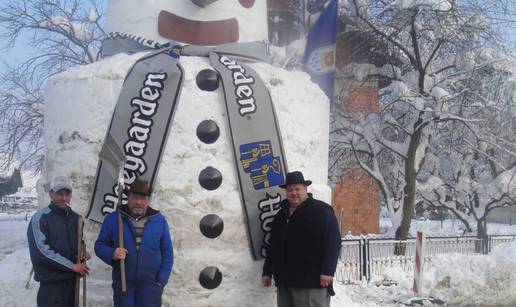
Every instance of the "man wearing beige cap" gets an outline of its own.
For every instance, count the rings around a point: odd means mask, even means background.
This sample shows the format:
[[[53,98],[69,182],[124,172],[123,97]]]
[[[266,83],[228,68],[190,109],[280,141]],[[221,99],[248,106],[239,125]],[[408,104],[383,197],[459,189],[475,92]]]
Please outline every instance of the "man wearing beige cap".
[[[49,205],[37,211],[33,216],[29,224],[27,233],[31,260],[33,265],[35,280],[41,282],[37,297],[37,306],[55,306],[63,307],[74,306],[75,290],[75,281],[78,273],[81,277],[89,273],[88,265],[77,262],[77,240],[79,215],[71,209],[70,204],[72,193],[72,186],[70,180],[62,175],[52,179],[50,186],[49,194],[51,201]],[[82,260],[90,259],[89,253],[85,252],[81,255]]]

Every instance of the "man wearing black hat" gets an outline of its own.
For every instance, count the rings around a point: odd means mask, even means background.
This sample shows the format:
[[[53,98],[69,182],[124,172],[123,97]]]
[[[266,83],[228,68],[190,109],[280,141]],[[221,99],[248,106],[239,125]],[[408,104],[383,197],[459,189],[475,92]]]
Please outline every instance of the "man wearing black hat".
[[[154,307],[161,306],[161,296],[171,274],[173,262],[173,248],[168,224],[164,216],[158,211],[149,206],[149,199],[152,192],[147,181],[136,179],[130,186],[127,204],[120,207],[123,224],[124,248],[119,248],[117,225],[117,211],[106,216],[95,244],[95,254],[114,269],[112,273],[114,302],[115,307],[122,306]],[[125,259],[127,291],[122,294],[120,280],[120,259]]]
[[[332,207],[322,201],[314,199],[306,190],[312,181],[305,180],[301,171],[287,173],[285,185],[279,186],[286,189],[287,199],[282,201],[281,206],[272,223],[271,242],[263,268],[262,282],[265,287],[269,287],[273,278],[278,289],[277,294],[278,307],[301,307],[330,306],[330,296],[334,295],[332,283],[340,250],[340,235],[337,222]]]

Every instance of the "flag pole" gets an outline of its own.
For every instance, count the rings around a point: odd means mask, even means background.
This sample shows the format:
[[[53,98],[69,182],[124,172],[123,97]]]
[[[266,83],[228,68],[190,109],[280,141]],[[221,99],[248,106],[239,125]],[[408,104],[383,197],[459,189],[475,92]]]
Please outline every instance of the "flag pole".
[[[124,184],[123,173],[123,167],[119,170],[118,183],[118,195],[117,210],[118,228],[118,232],[119,248],[124,248],[123,224],[121,212],[120,208],[122,204],[122,197]],[[120,267],[121,289],[122,293],[126,293],[126,278],[125,263],[125,259],[120,259],[119,262]]]
[[[87,306],[86,301],[86,275],[84,275],[83,280],[83,307],[85,307]],[[83,243],[83,251],[86,251],[86,245],[87,244]],[[86,259],[84,261],[86,264]]]
[[[82,243],[83,231],[83,221],[82,216],[79,216],[78,220],[77,233],[77,261],[76,259],[77,264],[81,264],[81,257],[83,252],[82,247],[83,247]],[[75,298],[74,305],[75,307],[79,307],[80,301],[80,284],[81,278],[80,274],[76,274],[75,291]]]
[[[116,206],[117,214],[118,234],[119,248],[124,248],[123,223],[120,208],[122,204],[122,197],[125,185],[123,176],[126,159],[124,150],[119,145],[110,133],[108,132],[100,152],[99,157],[109,173],[113,178],[117,178],[118,186],[118,197]],[[125,259],[119,259],[121,289],[122,293],[126,293],[126,280]]]

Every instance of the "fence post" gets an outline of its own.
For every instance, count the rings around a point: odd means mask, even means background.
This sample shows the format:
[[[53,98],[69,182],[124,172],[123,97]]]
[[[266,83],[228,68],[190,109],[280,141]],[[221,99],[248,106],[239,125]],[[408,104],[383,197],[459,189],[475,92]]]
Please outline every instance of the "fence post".
[[[371,267],[372,263],[370,253],[370,242],[366,237],[365,242],[366,242],[365,247],[366,247],[365,250],[366,268],[366,273],[367,281],[369,282],[371,278]]]
[[[370,277],[370,270],[369,265],[370,267],[369,256],[369,243],[367,239],[368,238],[364,238],[360,239],[360,258],[361,280],[365,280],[369,281]]]
[[[359,248],[360,266],[360,280],[363,280],[365,276],[365,257],[365,240],[363,239],[359,239]]]
[[[425,236],[422,231],[418,231],[416,238],[416,245],[415,266],[413,288],[414,294],[417,296],[421,294],[422,285],[423,279],[424,264],[425,258]]]
[[[482,222],[484,230],[485,235],[482,236],[483,242],[484,240],[483,249],[483,254],[487,255],[489,253],[490,249],[490,237],[492,237],[487,234],[487,219],[484,219]]]

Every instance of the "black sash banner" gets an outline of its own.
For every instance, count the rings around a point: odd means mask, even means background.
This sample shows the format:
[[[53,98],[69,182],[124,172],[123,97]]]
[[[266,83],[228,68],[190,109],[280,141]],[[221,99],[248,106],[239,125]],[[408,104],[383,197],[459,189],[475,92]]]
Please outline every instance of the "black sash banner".
[[[280,206],[282,191],[278,186],[284,183],[286,167],[279,129],[270,95],[263,82],[255,71],[248,66],[240,63],[227,55],[211,51],[210,56],[211,65],[219,72],[223,85],[225,101],[237,171],[239,178],[241,195],[247,219],[253,254],[256,260],[266,256],[266,249],[270,244],[271,223]]]
[[[107,134],[107,140],[111,147],[118,146],[125,155],[125,163],[123,171],[124,183],[127,188],[137,177],[148,181],[152,187],[157,175],[161,158],[179,99],[184,75],[183,70],[177,60],[178,55],[171,53],[168,49],[151,54],[137,61],[128,74],[126,78],[115,108]],[[91,220],[102,222],[105,215],[115,210],[118,196],[118,178],[108,163],[100,161],[97,170],[92,198],[87,216]],[[126,203],[127,195],[123,194],[123,203]]]
[[[283,192],[278,186],[284,183],[284,179],[287,168],[277,119],[269,92],[257,73],[243,62],[269,62],[268,46],[263,42],[231,43],[213,47],[197,46],[181,46],[169,44],[162,44],[132,35],[118,32],[109,34],[102,47],[102,56],[108,56],[123,52],[130,54],[142,51],[159,50],[137,62],[127,77],[110,125],[105,144],[113,147],[116,143],[125,153],[124,181],[127,186],[137,177],[149,180],[151,187],[154,182],[180,93],[183,79],[183,71],[177,60],[169,56],[164,50],[173,50],[183,55],[210,57],[211,64],[221,77],[235,160],[235,165],[239,179],[241,197],[247,220],[247,224],[252,254],[255,259],[263,258],[270,243],[271,222],[279,208]],[[98,167],[93,195],[88,215],[90,219],[101,222],[106,214],[114,210],[117,199],[117,176],[112,174],[114,166],[105,165],[101,161]],[[115,150],[108,148],[103,151],[111,155],[106,161],[116,160]],[[124,203],[127,195],[123,195]]]

